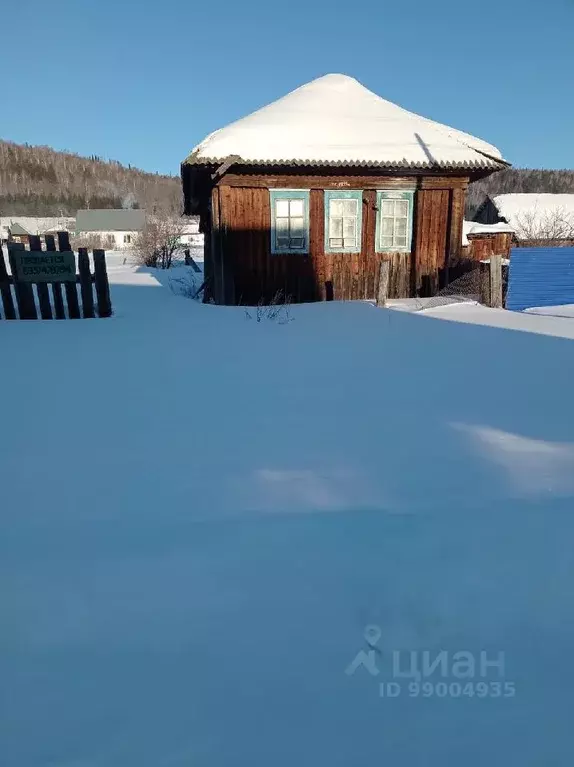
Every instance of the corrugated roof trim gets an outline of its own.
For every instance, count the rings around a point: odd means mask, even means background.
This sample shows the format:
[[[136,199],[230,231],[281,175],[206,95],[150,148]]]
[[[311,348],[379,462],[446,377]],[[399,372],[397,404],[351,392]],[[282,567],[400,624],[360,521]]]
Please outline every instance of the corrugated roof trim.
[[[271,160],[250,159],[246,160],[242,158],[234,163],[235,164],[265,167],[279,166],[292,167],[361,167],[395,169],[407,168],[414,169],[440,168],[445,169],[480,169],[503,168],[510,165],[503,160],[497,160],[486,157],[484,159],[467,162],[447,162],[421,163],[404,160],[391,162],[353,161],[314,160],[308,159],[287,160],[279,158]],[[193,153],[182,164],[192,165],[217,166],[227,161],[227,157],[222,158],[197,156]]]

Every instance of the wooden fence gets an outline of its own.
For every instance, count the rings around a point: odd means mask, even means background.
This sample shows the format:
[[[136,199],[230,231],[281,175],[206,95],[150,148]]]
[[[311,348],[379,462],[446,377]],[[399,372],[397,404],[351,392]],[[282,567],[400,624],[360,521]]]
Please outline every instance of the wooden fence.
[[[29,250],[21,243],[8,243],[8,253],[11,275],[7,269],[3,252],[0,247],[0,319],[73,319],[111,316],[112,310],[104,250],[93,250],[94,273],[92,275],[88,250],[84,248],[79,248],[77,260],[78,272],[76,274],[76,258],[70,247],[68,232],[57,232],[58,248],[54,236],[45,235],[46,250],[42,251],[41,239],[37,236],[29,236]],[[30,252],[34,254],[62,254],[60,258],[30,259]],[[27,255],[27,264],[40,263],[38,267],[24,266],[23,252]]]

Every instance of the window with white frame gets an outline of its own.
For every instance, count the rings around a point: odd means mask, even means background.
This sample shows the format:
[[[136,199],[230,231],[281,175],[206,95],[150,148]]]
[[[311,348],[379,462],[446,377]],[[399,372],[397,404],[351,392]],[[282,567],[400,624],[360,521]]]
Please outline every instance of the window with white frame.
[[[333,248],[348,248],[357,246],[357,218],[358,202],[354,199],[340,199],[338,200],[331,200],[330,204],[329,227],[329,245]]]
[[[410,191],[403,192],[379,191],[378,198],[377,251],[403,251],[410,250],[411,245],[412,231],[413,202],[414,192]]]
[[[361,246],[362,191],[325,191],[325,248],[327,252],[360,252]]]
[[[309,192],[305,190],[270,190],[272,215],[272,253],[307,253],[309,237]]]
[[[126,244],[130,244],[131,242],[131,235],[127,234],[125,234],[123,240],[125,245]]]

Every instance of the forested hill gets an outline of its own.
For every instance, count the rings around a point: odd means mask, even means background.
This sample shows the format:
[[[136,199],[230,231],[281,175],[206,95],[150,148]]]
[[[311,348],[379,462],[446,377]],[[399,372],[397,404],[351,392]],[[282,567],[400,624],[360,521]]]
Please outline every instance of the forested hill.
[[[84,208],[114,208],[127,207],[180,209],[181,187],[179,178],[148,173],[110,161],[104,161],[97,157],[85,158],[71,153],[55,151],[49,147],[22,145],[0,140],[0,215],[56,216],[61,215],[75,216],[77,210]],[[529,192],[574,193],[574,170],[506,169],[472,184],[469,188],[466,217],[470,218],[486,196],[510,192]]]
[[[574,193],[574,170],[552,170],[518,169],[512,168],[500,171],[486,178],[471,184],[468,191],[466,216],[469,220],[487,195],[491,197],[499,194],[508,193]]]
[[[155,206],[177,210],[181,199],[181,186],[179,178],[148,173],[130,167],[126,167],[115,161],[104,161],[95,156],[88,158],[42,146],[21,145],[6,141],[0,140],[0,215],[52,216],[65,215],[75,216],[78,209],[136,207],[151,209]]]

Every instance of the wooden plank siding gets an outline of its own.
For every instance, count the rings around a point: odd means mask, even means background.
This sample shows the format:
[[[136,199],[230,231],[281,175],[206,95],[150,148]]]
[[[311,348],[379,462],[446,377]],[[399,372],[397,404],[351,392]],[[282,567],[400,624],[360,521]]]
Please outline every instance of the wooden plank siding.
[[[437,293],[446,268],[448,255],[447,246],[450,242],[448,235],[448,227],[451,219],[450,212],[451,195],[448,189],[430,189],[417,192],[416,211],[415,252],[415,291],[417,295],[429,296]]]
[[[411,189],[415,188],[426,189],[441,189],[464,188],[468,185],[468,178],[457,176],[383,175],[379,173],[366,175],[346,174],[341,172],[336,175],[320,175],[316,173],[311,174],[307,172],[279,174],[266,174],[253,172],[244,174],[234,173],[226,173],[218,183],[226,186],[246,188],[259,187],[266,188],[337,189],[378,189],[382,188],[393,189]]]
[[[202,217],[208,229],[205,273],[208,283],[207,294],[218,303],[250,305],[272,301],[279,293],[295,302],[323,300],[376,300],[381,259],[390,261],[388,298],[435,294],[446,279],[446,267],[460,259],[465,195],[468,179],[459,177],[345,176],[250,174],[243,175],[226,173],[212,189],[210,210]],[[270,237],[271,227],[270,188],[309,189],[309,255],[272,255]],[[416,189],[414,203],[412,253],[375,253],[376,213],[376,189]],[[362,240],[360,253],[325,253],[324,189],[362,190]]]

